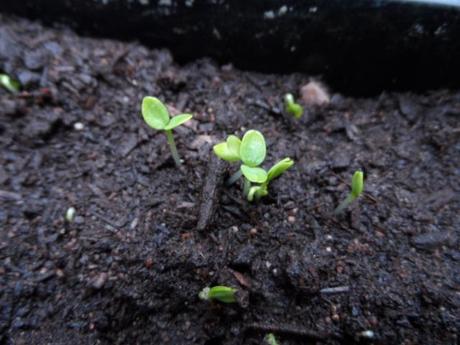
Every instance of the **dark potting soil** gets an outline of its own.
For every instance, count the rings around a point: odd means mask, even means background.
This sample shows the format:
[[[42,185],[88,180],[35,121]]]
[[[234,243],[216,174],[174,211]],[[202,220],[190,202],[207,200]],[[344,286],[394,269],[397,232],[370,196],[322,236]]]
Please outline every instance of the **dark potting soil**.
[[[335,94],[329,105],[312,109],[297,123],[281,115],[281,95],[298,90],[309,78],[304,75],[267,75],[245,72],[204,59],[179,67],[166,50],[150,50],[138,44],[80,37],[65,29],[46,29],[35,23],[2,15],[0,19],[0,69],[18,78],[25,88],[15,96],[0,89],[0,343],[11,344],[261,344],[265,334],[272,331],[282,344],[457,344],[460,326],[460,213],[460,92],[440,90],[421,95],[386,93],[372,99],[355,99]],[[270,186],[270,196],[255,205],[243,200],[240,186],[226,187],[219,181],[237,168],[212,159],[211,146],[231,133],[241,134],[248,128],[262,131],[268,142],[268,164],[289,155],[297,164]],[[140,115],[140,102],[144,95],[156,95],[173,108],[193,113],[194,119],[174,133],[185,165],[176,170],[169,153],[165,136],[146,127]],[[335,219],[330,213],[348,193],[351,176],[356,168],[364,168],[367,176],[364,196],[344,215]],[[200,289],[217,283],[238,288],[239,304],[229,305],[202,302],[197,296]],[[68,207],[76,207],[75,221],[69,224],[63,220]],[[212,175],[223,169],[225,176]]]

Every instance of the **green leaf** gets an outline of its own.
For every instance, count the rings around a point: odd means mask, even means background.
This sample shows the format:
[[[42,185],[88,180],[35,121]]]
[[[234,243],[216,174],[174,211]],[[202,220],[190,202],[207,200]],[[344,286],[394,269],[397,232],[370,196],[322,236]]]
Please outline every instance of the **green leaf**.
[[[278,341],[276,339],[274,334],[273,333],[269,333],[264,337],[264,341],[265,341],[267,345],[279,345]]]
[[[363,191],[364,187],[364,180],[363,182],[364,177],[363,172],[358,170],[358,171],[355,172],[352,178],[352,190],[351,195],[352,193],[353,198],[358,198]]]
[[[246,165],[242,164],[244,165],[241,165],[241,170],[243,174],[250,182],[257,183],[264,183],[267,179],[267,174],[265,170],[261,168],[257,167],[250,167]]]
[[[207,287],[199,293],[199,297],[204,300],[217,300],[224,303],[234,303],[237,301],[235,295],[237,289],[225,286],[215,286],[211,288]]]
[[[248,130],[245,134],[242,140],[240,148],[240,157],[244,164],[250,167],[255,167],[259,165],[264,161],[266,154],[266,145],[265,140],[263,136],[259,131],[255,130]]]
[[[240,151],[241,141],[238,137],[234,135],[230,135],[227,139],[227,146],[230,152],[236,157],[238,157],[238,161],[240,158]]]
[[[237,137],[231,134],[227,139],[227,141],[214,145],[213,149],[215,154],[220,158],[226,161],[233,162],[239,161],[240,159],[239,151],[241,143],[241,140]]]
[[[278,177],[288,169],[294,164],[293,160],[289,158],[284,158],[284,159],[280,161],[270,168],[268,172],[267,182],[269,182]]]
[[[145,121],[149,126],[155,129],[160,130],[164,130],[170,121],[169,113],[165,105],[158,99],[154,97],[148,96],[144,98],[142,104],[142,114]]]
[[[186,122],[192,118],[193,116],[190,114],[179,114],[181,115],[174,116],[167,125],[166,124],[165,130],[170,130],[175,128]]]
[[[9,91],[13,93],[15,93],[19,91],[20,87],[20,83],[9,76],[5,74],[0,74],[0,85],[2,86]]]

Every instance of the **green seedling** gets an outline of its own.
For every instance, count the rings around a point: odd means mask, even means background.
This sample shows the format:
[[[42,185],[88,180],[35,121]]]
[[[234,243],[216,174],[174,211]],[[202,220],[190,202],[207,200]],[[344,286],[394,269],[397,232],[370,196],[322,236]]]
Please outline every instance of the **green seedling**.
[[[285,158],[280,161],[270,168],[268,172],[265,172],[262,168],[258,168],[263,172],[258,172],[252,177],[253,171],[250,171],[242,166],[241,168],[244,176],[251,182],[257,182],[260,184],[250,187],[250,188],[246,196],[247,196],[248,201],[258,200],[262,197],[268,195],[268,187],[270,182],[282,174],[294,164],[293,160],[289,158]],[[256,181],[254,177],[258,177],[260,182]],[[265,180],[262,180],[262,177],[265,173]]]
[[[199,298],[206,301],[215,300],[219,301],[223,303],[237,303],[236,295],[237,289],[225,286],[215,286],[213,287],[207,287],[202,290],[199,294]]]
[[[292,94],[289,93],[285,95],[284,100],[285,112],[293,116],[294,118],[299,119],[302,117],[304,111],[303,107],[300,104],[296,103]]]
[[[242,140],[233,135],[229,136],[226,141],[218,144],[213,147],[214,152],[219,158],[232,163],[241,161],[241,167],[254,171],[254,175],[259,171],[257,167],[259,165],[263,162],[266,156],[266,144],[263,136],[258,130],[250,130],[245,133]],[[244,173],[241,168],[233,174],[227,182],[227,185],[230,185],[237,181]],[[251,182],[245,179],[245,195],[248,193]]]
[[[9,91],[13,93],[15,93],[19,91],[20,87],[20,83],[9,76],[5,74],[0,74],[0,85]]]
[[[225,142],[220,143],[214,146],[213,150],[218,157],[229,162],[237,162],[241,161],[241,165],[239,170],[231,176],[227,183],[229,185],[237,181],[242,176],[244,176],[244,194],[250,201],[257,200],[268,194],[268,186],[271,181],[279,176],[286,170],[293,165],[293,160],[286,158],[274,165],[268,172],[258,166],[265,160],[266,154],[266,145],[264,137],[259,131],[254,130],[250,130],[245,133],[242,140],[231,134]],[[255,183],[258,185],[251,186]]]
[[[274,334],[273,333],[269,333],[264,337],[264,341],[266,345],[279,345],[278,341],[276,339]]]
[[[364,175],[362,171],[358,170],[354,174],[352,178],[352,188],[351,192],[344,201],[343,200],[335,210],[333,214],[337,215],[341,213],[352,203],[362,194],[364,187]]]
[[[154,97],[146,96],[142,102],[142,114],[145,121],[150,127],[159,130],[164,130],[166,134],[168,143],[174,160],[177,166],[181,166],[181,161],[178,154],[172,131],[174,129],[192,118],[192,115],[188,114],[181,114],[171,118],[168,110],[164,104],[158,99]]]

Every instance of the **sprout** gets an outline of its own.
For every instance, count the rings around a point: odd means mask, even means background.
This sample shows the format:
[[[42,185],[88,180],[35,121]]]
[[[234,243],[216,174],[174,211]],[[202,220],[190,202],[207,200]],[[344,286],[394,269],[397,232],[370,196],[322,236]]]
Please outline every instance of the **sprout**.
[[[69,207],[66,212],[65,215],[65,219],[68,223],[72,223],[74,221],[76,213],[76,209],[73,207]]]
[[[250,130],[245,133],[242,140],[233,135],[229,136],[226,141],[218,144],[213,147],[214,153],[220,158],[231,163],[241,161],[242,163],[241,168],[244,166],[247,171],[258,166],[264,161],[266,154],[266,146],[264,136],[258,131],[254,130]],[[237,181],[243,174],[242,169],[239,170],[232,175],[227,182],[227,185],[230,185]],[[249,189],[249,181],[245,181],[245,188]]]
[[[302,106],[294,101],[294,98],[292,94],[289,93],[285,95],[284,99],[285,111],[289,114],[290,114],[295,117],[293,118],[300,119],[302,116],[304,111]]]
[[[224,303],[236,303],[237,301],[235,294],[237,291],[237,289],[225,286],[215,286],[213,287],[207,287],[202,290],[199,294],[199,298],[206,301],[213,300],[217,300]]]
[[[279,345],[279,344],[275,337],[273,333],[268,333],[264,338],[265,343],[268,345]]]
[[[335,209],[334,214],[338,215],[339,214],[343,212],[346,208],[362,194],[364,187],[364,175],[362,171],[358,170],[356,170],[352,178],[352,189],[350,193],[344,201]]]
[[[274,165],[268,172],[258,166],[265,160],[266,154],[266,145],[264,137],[259,131],[254,130],[250,130],[245,133],[242,140],[233,135],[229,136],[226,141],[218,144],[213,147],[214,153],[220,158],[229,162],[236,162],[241,161],[240,170],[233,174],[227,182],[227,185],[230,185],[237,181],[241,176],[244,176],[244,195],[251,201],[260,199],[260,197],[267,195],[269,182],[281,175],[286,170],[294,164],[290,158],[286,158]],[[252,186],[253,182],[258,185]]]
[[[181,114],[171,118],[169,112],[164,104],[158,99],[154,97],[146,96],[142,102],[142,114],[145,121],[150,127],[159,130],[164,130],[166,134],[168,143],[174,160],[177,166],[181,166],[181,162],[177,150],[172,131],[174,129],[192,118],[192,115],[188,114]]]
[[[9,91],[13,93],[15,93],[19,91],[20,87],[20,83],[9,76],[5,74],[0,74],[0,86],[2,86]]]
[[[268,186],[271,181],[278,177],[288,169],[294,164],[293,160],[289,158],[285,158],[280,161],[270,168],[271,169],[267,172],[261,168],[257,168],[263,171],[263,173],[257,172],[260,178],[264,173],[266,177],[265,180],[260,179],[259,185],[252,186],[247,194],[246,194],[248,201],[258,200],[262,197],[268,195]],[[246,175],[247,171],[243,170],[243,165],[242,170],[244,176],[249,179]],[[253,180],[250,182],[258,182]]]

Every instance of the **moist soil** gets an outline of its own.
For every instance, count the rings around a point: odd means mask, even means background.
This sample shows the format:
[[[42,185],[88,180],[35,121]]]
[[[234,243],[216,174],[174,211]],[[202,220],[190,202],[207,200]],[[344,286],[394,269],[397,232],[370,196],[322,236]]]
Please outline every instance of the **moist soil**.
[[[139,44],[80,37],[65,28],[52,29],[21,19],[2,16],[0,20],[0,68],[21,81],[24,89],[16,95],[0,89],[0,344],[261,344],[266,333],[273,332],[282,344],[457,344],[460,326],[459,261],[460,207],[460,91],[437,90],[422,95],[385,93],[373,98],[359,99],[333,93],[329,105],[308,108],[303,118],[297,122],[282,114],[282,94],[296,91],[310,79],[305,75],[269,75],[240,71],[229,65],[219,66],[206,58],[180,67],[166,50],[151,50]],[[269,149],[265,167],[286,156],[295,159],[295,166],[270,185],[270,196],[250,205],[243,197],[240,184],[227,187],[220,181],[238,168],[213,158],[212,145],[234,132],[240,136],[248,129],[258,129],[265,135]],[[140,115],[140,102],[145,95],[154,95],[167,102],[173,113],[190,112],[195,118],[174,132],[183,164],[179,170],[171,158],[164,134],[147,128]],[[342,215],[334,218],[331,211],[346,197],[353,172],[360,167],[366,172],[365,194]],[[218,284],[237,287],[238,303],[226,305],[198,299],[201,288]],[[69,206],[77,209],[73,223],[63,219]]]

